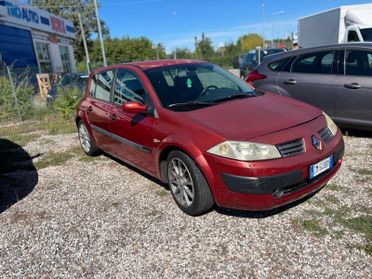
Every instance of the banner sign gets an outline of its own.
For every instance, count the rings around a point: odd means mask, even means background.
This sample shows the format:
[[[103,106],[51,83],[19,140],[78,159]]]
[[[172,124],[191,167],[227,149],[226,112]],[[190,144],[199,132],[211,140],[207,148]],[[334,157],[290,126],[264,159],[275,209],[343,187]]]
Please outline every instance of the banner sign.
[[[58,16],[52,14],[40,9],[34,7],[25,3],[14,1],[6,0],[8,1],[0,0],[0,20],[13,23],[34,29],[51,33],[55,33],[66,37],[73,38],[74,36],[74,28],[72,22],[66,20]]]

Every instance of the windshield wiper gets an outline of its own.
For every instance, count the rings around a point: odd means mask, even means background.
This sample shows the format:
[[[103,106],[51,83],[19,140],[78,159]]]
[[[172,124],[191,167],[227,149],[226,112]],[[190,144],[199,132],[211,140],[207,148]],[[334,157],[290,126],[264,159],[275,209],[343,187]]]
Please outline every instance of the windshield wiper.
[[[213,103],[217,103],[229,100],[237,99],[242,98],[253,97],[256,95],[252,94],[245,93],[241,94],[235,94],[224,97],[213,101]]]
[[[209,102],[195,101],[188,101],[190,102],[176,103],[172,104],[168,106],[170,108],[175,107],[192,106],[210,106],[215,104]]]

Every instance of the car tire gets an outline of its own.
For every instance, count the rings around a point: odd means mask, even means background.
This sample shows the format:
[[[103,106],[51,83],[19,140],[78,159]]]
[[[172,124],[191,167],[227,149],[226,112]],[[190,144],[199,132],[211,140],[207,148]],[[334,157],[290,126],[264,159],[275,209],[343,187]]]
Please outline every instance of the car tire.
[[[180,151],[172,151],[167,158],[167,179],[170,191],[178,207],[184,212],[189,215],[194,216],[200,215],[211,210],[214,204],[214,199],[208,184],[205,178],[193,160],[186,154]]]
[[[86,126],[83,121],[79,121],[78,126],[78,131],[80,144],[83,150],[87,155],[92,156],[96,156],[100,154],[101,153],[99,148],[96,145],[94,140],[90,134]]]

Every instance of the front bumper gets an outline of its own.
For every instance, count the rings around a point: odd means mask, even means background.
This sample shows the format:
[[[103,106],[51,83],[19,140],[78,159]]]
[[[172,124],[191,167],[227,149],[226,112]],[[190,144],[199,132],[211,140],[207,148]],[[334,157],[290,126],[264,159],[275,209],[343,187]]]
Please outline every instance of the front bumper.
[[[304,178],[304,174],[303,170],[296,170],[289,172],[270,176],[252,177],[241,176],[224,173],[222,175],[224,182],[230,191],[239,193],[263,195],[271,194],[276,197],[284,196],[322,180],[329,175],[343,156],[344,152],[344,145],[343,143],[333,155],[333,161],[337,163],[329,170],[312,179]]]

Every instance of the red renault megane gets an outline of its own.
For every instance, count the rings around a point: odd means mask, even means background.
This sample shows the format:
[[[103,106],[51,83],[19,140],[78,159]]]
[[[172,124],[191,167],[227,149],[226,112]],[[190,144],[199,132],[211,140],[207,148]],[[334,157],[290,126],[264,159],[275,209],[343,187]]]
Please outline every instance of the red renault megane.
[[[187,60],[163,60],[122,64],[99,69],[90,75],[84,97],[77,108],[76,121],[82,148],[89,155],[94,155],[102,150],[169,184],[170,191],[178,207],[189,215],[199,215],[211,209],[214,204],[224,207],[253,210],[268,210],[295,201],[316,191],[325,185],[341,166],[344,147],[342,135],[332,120],[321,110],[301,102],[266,92],[253,91],[248,84],[218,66],[206,62]]]

